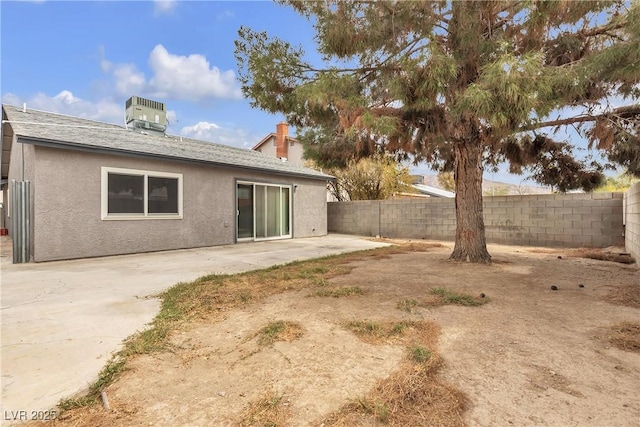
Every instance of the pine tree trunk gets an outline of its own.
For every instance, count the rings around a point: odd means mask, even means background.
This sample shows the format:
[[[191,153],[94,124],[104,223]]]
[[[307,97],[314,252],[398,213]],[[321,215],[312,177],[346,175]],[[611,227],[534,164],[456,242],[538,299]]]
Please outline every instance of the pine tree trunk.
[[[455,247],[450,259],[461,261],[490,263],[491,257],[487,250],[483,214],[482,185],[482,145],[473,142],[456,144],[454,148],[456,164],[455,177],[456,190],[455,197],[456,228]]]

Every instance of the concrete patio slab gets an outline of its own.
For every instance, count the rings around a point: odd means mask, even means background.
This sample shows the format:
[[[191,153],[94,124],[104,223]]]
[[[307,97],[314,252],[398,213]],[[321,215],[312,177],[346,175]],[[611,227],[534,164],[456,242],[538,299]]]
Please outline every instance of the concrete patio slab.
[[[83,390],[92,382],[113,353],[119,349],[123,340],[149,323],[159,310],[159,299],[147,297],[158,293],[181,281],[189,281],[210,273],[229,274],[264,268],[274,265],[386,245],[354,236],[330,235],[322,237],[249,243],[215,247],[33,264],[13,264],[6,246],[8,240],[3,239],[1,282],[1,345],[2,401],[0,409],[4,424],[9,424],[13,415],[51,409],[60,400]]]

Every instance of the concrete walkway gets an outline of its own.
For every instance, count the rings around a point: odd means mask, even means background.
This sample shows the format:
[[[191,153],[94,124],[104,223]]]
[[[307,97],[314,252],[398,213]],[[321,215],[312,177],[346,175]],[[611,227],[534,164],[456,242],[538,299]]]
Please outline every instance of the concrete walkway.
[[[81,391],[94,380],[111,355],[120,348],[122,340],[143,328],[153,319],[159,308],[159,299],[143,297],[159,293],[180,281],[189,281],[206,274],[217,273],[232,274],[300,260],[377,247],[385,245],[353,236],[331,235],[323,237],[250,243],[226,246],[34,264],[12,264],[6,246],[3,251],[1,277],[2,363],[2,401],[0,411],[4,423],[19,411],[34,411],[51,409],[61,399]]]

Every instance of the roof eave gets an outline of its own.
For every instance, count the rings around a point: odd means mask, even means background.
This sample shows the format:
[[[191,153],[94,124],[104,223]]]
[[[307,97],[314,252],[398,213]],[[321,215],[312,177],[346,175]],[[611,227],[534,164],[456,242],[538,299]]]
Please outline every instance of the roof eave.
[[[102,147],[89,146],[68,141],[54,140],[50,140],[43,138],[36,138],[17,134],[17,138],[21,142],[34,145],[47,146],[53,146],[58,148],[69,149],[79,151],[107,154],[112,154],[125,155],[137,157],[179,161],[187,163],[206,164],[229,168],[236,168],[270,173],[278,175],[293,176],[325,181],[335,179],[333,176],[324,174],[320,175],[291,171],[281,171],[258,166],[233,164],[208,160],[196,159],[177,156],[173,156],[130,150]]]

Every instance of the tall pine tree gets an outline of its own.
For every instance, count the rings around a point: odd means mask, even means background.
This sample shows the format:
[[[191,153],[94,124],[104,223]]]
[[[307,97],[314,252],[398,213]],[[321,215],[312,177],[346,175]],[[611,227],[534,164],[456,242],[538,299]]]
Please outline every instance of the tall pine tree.
[[[242,27],[235,47],[243,93],[252,100],[252,105],[270,112],[284,113],[288,121],[300,129],[299,137],[305,142],[307,156],[324,165],[341,166],[352,160],[385,151],[455,173],[456,237],[452,259],[476,262],[491,261],[486,246],[482,207],[482,169],[507,161],[513,173],[528,168],[539,182],[556,185],[560,191],[580,187],[589,190],[602,181],[602,164],[575,159],[572,142],[554,140],[555,131],[563,127],[574,127],[594,148],[603,150],[608,158],[640,176],[640,1],[345,1],[281,1],[309,19],[315,29],[318,49],[325,62],[320,66],[304,59],[304,50],[285,41]]]

